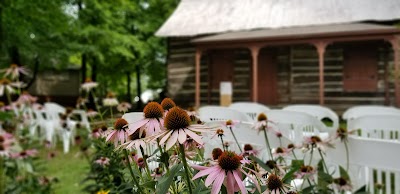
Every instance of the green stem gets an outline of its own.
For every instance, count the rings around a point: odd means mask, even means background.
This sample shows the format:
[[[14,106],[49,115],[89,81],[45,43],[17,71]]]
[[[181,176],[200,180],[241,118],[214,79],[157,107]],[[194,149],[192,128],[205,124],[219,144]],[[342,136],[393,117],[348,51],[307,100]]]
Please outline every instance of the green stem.
[[[312,146],[310,155],[309,166],[311,166],[313,155],[314,146]]]
[[[126,149],[124,149],[124,153],[127,160],[128,166],[128,168],[132,177],[134,182],[138,189],[138,193],[144,193],[141,189],[138,181],[135,176],[131,167],[130,160],[129,162],[129,157],[128,153]]]
[[[234,133],[231,126],[228,126],[228,128],[229,128],[231,132],[238,147],[241,153],[243,152],[243,151]]]
[[[4,160],[0,155],[0,194],[4,194],[5,192],[5,182],[6,176],[5,178],[4,164]]]
[[[295,154],[294,150],[292,150],[293,155],[296,161],[297,160],[298,160]]]
[[[89,92],[88,96],[90,96],[90,93],[92,93],[94,102],[95,104],[96,109],[98,112],[102,121],[104,121],[103,116],[101,112],[100,107],[98,104],[97,99],[96,101],[96,97],[94,93],[95,92],[90,91]]]
[[[267,146],[267,149],[269,153],[271,160],[273,160],[272,152],[271,151],[271,147],[268,139],[268,135],[266,130],[266,126],[263,130]]]
[[[189,193],[192,194],[191,181],[190,177],[189,172],[188,166],[185,154],[185,149],[183,145],[184,144],[180,144],[180,152],[182,160],[185,170],[186,178],[187,180],[187,184],[189,189]]]
[[[349,151],[347,142],[347,138],[346,140],[345,138],[344,143],[346,151],[346,170],[348,173],[349,167]]]
[[[326,164],[322,153],[320,149],[318,149],[320,155],[322,160],[323,165],[326,170],[326,174],[327,172],[329,175],[328,169]]]
[[[217,135],[220,137],[222,144],[223,150],[226,151],[224,143],[222,136],[223,135]]]
[[[145,166],[146,172],[149,178],[150,177],[151,177],[150,169],[149,169],[147,161],[147,157],[146,157],[143,149],[140,145],[140,150],[142,154],[143,159],[145,163]]]

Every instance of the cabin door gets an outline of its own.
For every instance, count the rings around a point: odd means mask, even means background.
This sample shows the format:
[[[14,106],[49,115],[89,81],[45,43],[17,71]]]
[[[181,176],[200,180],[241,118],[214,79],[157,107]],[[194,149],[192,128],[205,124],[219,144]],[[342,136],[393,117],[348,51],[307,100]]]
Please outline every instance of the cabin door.
[[[278,104],[278,99],[277,76],[277,69],[276,50],[268,48],[269,49],[265,48],[260,50],[258,58],[258,102],[263,104],[270,105],[274,105]]]
[[[344,75],[343,82],[345,91],[360,92],[374,92],[377,90],[378,76],[378,68],[377,45],[370,43],[357,43],[359,44],[346,45],[344,51]]]
[[[220,86],[220,82],[226,81],[231,82],[233,82],[234,66],[234,54],[233,50],[212,50],[210,53],[210,63],[208,71],[209,71],[209,80],[208,103],[211,104],[211,100],[214,92],[212,91],[219,91]],[[219,98],[219,94],[218,92],[218,96]]]

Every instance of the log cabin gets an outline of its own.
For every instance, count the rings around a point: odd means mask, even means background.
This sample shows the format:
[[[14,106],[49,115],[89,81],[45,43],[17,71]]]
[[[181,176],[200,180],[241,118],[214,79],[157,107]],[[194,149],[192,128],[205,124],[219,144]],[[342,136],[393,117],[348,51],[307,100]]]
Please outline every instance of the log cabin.
[[[220,82],[225,81],[233,82],[233,101],[254,101],[273,107],[280,107],[290,104],[321,104],[340,112],[351,106],[365,104],[400,106],[400,60],[399,56],[400,30],[398,26],[400,17],[400,0],[387,0],[378,2],[373,0],[326,0],[322,1],[306,0],[289,1],[277,0],[181,0],[177,8],[155,34],[161,37],[167,37],[168,45],[167,72],[167,87],[168,95],[177,101],[182,106],[200,106],[219,103]]]

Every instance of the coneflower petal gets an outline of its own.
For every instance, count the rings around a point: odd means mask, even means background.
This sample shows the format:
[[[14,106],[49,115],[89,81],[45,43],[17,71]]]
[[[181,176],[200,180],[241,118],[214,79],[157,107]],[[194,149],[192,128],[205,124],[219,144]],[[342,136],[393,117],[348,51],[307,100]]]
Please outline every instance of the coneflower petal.
[[[222,169],[217,169],[216,171],[212,171],[206,179],[205,182],[205,186],[207,187],[213,183],[211,182],[215,182],[214,181],[219,174],[224,173],[223,171],[222,173]]]
[[[178,139],[178,135],[179,135],[177,131],[174,131],[171,135],[166,144],[166,149],[168,150],[176,143]]]
[[[160,145],[163,145],[164,144],[167,139],[168,141],[168,139],[173,131],[171,130],[172,131],[168,131],[163,137],[160,141]],[[158,135],[156,136],[162,136],[162,134]]]
[[[195,133],[193,133],[193,132],[189,130],[185,130],[186,134],[188,135],[195,141],[199,144],[203,144],[204,143],[201,138],[200,136]]]
[[[227,174],[226,185],[227,193],[234,193],[235,191],[235,183],[234,185],[235,180],[233,175],[231,171],[230,170]]]
[[[148,119],[142,119],[136,122],[132,123],[131,122],[128,126],[129,130],[129,135],[133,134],[137,129],[145,125],[148,121]]]
[[[206,166],[207,169],[199,171],[192,179],[193,180],[197,179],[198,178],[209,174],[215,171],[216,169],[216,167],[209,167],[207,168]]]
[[[225,174],[223,173],[219,173],[215,181],[214,182],[212,189],[211,194],[218,194],[220,190],[225,177]]]
[[[247,191],[243,183],[241,178],[239,176],[240,173],[241,175],[240,171],[236,170],[234,171],[233,172],[233,176],[235,177],[237,185],[238,185],[242,193],[247,193]]]
[[[187,137],[187,136],[184,129],[180,129],[177,131],[178,135],[178,140],[180,144],[182,144],[186,141]]]

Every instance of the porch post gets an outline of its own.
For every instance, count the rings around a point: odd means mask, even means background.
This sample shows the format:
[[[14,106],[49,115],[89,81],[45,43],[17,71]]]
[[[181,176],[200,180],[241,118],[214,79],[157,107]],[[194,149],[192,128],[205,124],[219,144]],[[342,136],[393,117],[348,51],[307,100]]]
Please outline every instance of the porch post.
[[[200,64],[202,52],[200,49],[196,48],[195,59],[195,106],[197,110],[200,106]]]
[[[253,102],[257,102],[258,100],[258,56],[260,48],[261,47],[255,46],[251,46],[253,47],[249,47],[250,51],[251,51],[252,59],[252,78],[253,76],[252,85],[252,100]]]
[[[313,43],[317,50],[319,59],[319,101],[320,105],[323,105],[324,103],[324,55],[326,47],[328,43],[323,41],[319,42]]]
[[[400,85],[399,78],[400,74],[399,53],[400,55],[399,50],[400,46],[399,45],[399,36],[394,36],[393,38],[389,39],[390,44],[391,43],[393,51],[394,72],[394,76],[395,94],[395,102],[396,106],[400,107]]]

